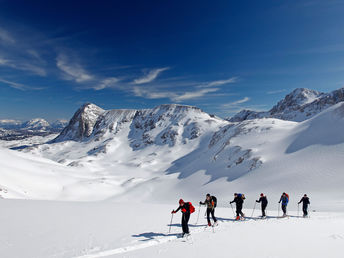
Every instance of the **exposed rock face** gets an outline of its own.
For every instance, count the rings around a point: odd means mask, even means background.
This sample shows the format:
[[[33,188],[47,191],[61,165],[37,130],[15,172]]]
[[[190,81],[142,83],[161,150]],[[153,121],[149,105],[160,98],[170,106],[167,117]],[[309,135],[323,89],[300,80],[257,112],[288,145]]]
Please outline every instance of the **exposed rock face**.
[[[153,144],[174,146],[178,142],[184,142],[197,138],[205,131],[208,126],[227,123],[223,120],[210,115],[195,107],[174,104],[162,105],[152,109],[134,110],[110,110],[106,111],[93,104],[88,103],[82,106],[74,115],[68,125],[54,141],[55,142],[69,140],[77,141],[90,140],[96,140],[108,133],[113,136],[118,133],[121,129],[128,127],[129,129],[128,137],[132,148],[137,149]]]
[[[99,116],[105,112],[104,110],[97,106],[91,103],[87,103],[80,107],[74,115],[67,126],[63,130],[60,134],[54,141],[72,140],[76,140],[81,141],[85,138],[89,137],[92,133],[95,125]]]
[[[266,112],[257,112],[249,110],[245,110],[241,111],[237,114],[228,120],[232,122],[240,122],[245,120],[249,120],[259,118],[276,118],[284,120],[300,122],[308,119],[314,116],[322,111],[327,108],[344,100],[344,88],[339,89],[334,91],[330,93],[323,93],[316,91],[304,88],[300,88],[295,90],[289,94],[282,100],[275,105],[272,109]]]

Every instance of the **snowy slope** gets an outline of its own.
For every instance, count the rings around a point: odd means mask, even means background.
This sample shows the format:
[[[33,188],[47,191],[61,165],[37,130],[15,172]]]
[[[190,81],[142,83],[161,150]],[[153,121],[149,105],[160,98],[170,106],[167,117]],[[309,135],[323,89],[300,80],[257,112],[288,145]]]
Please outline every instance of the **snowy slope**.
[[[109,198],[126,201],[173,202],[181,196],[191,199],[198,198],[208,192],[215,192],[219,199],[219,204],[223,206],[234,192],[244,192],[251,198],[256,196],[262,191],[277,199],[281,191],[287,191],[293,196],[299,196],[305,192],[312,193],[321,209],[329,208],[335,210],[341,209],[341,201],[344,196],[341,185],[344,178],[342,171],[342,160],[344,149],[343,131],[344,127],[343,103],[339,103],[309,120],[299,123],[270,118],[251,120],[233,124],[207,114],[196,108],[176,105],[163,105],[151,110],[134,111],[130,110],[118,110],[106,111],[96,108],[90,111],[98,110],[97,115],[83,116],[90,118],[86,127],[81,119],[72,119],[70,125],[71,131],[65,131],[57,139],[62,136],[72,140],[58,140],[26,149],[27,155],[32,155],[59,162],[62,169],[70,169],[69,175],[79,180],[71,188],[61,184],[59,194],[41,197],[61,200],[65,199],[86,200],[89,196],[93,196],[92,200]],[[16,185],[16,181],[6,182],[6,187],[10,189]],[[34,195],[27,194],[27,198],[40,198],[38,194]],[[4,158],[2,166],[6,166],[8,162]],[[90,184],[89,189],[84,190],[85,184]],[[88,180],[81,180],[84,175]],[[81,125],[81,129],[75,125]]]
[[[53,257],[60,258],[141,257],[160,257],[173,258],[181,255],[189,257],[225,257],[266,258],[270,257],[279,258],[299,257],[308,258],[321,258],[326,257],[341,258],[344,238],[344,215],[340,213],[324,213],[312,212],[310,219],[292,217],[284,219],[276,219],[278,211],[268,211],[269,216],[268,220],[249,220],[242,222],[233,222],[231,208],[219,208],[215,211],[219,219],[219,226],[214,229],[205,229],[204,208],[201,209],[199,221],[196,225],[198,211],[191,215],[190,224],[192,239],[187,242],[177,238],[181,231],[180,224],[181,213],[175,215],[172,222],[171,233],[168,233],[171,215],[170,211],[175,208],[174,204],[168,205],[140,204],[111,202],[90,202],[86,203],[12,200],[1,201],[0,226],[5,234],[0,234],[0,252],[2,257],[11,258],[23,257],[28,258],[40,258]],[[252,210],[244,209],[247,214],[252,215]],[[297,211],[289,211],[292,216],[297,215]],[[260,214],[256,210],[254,217]]]

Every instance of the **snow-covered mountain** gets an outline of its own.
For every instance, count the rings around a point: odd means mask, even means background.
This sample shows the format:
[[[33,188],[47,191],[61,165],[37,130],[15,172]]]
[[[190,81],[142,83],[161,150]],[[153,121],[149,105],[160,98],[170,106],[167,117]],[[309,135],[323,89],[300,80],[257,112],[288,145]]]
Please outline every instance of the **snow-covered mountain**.
[[[344,128],[344,103],[338,103],[310,119],[303,122],[286,121],[274,118],[247,120],[240,123],[233,123],[210,115],[195,107],[179,105],[162,105],[152,109],[140,110],[104,110],[93,104],[85,104],[78,110],[60,135],[48,143],[24,149],[22,154],[38,156],[58,163],[67,169],[71,167],[71,176],[77,178],[75,184],[61,186],[58,199],[94,199],[114,198],[118,200],[149,200],[169,202],[178,198],[182,195],[191,199],[208,192],[216,191],[221,201],[234,191],[244,192],[248,195],[256,195],[259,191],[268,192],[271,197],[278,198],[279,193],[284,190],[294,194],[310,192],[319,199],[318,204],[335,206],[334,201],[344,197],[338,184],[343,181],[341,170],[342,158],[340,154],[344,151],[344,140],[341,133]],[[336,196],[330,203],[322,197],[332,193]],[[55,194],[44,198],[56,198]]]
[[[28,121],[23,123],[21,127],[21,129],[34,130],[44,130],[50,127],[50,124],[45,120],[41,118],[35,118],[37,119],[32,119]]]
[[[19,140],[29,138],[35,136],[47,136],[45,135],[60,133],[63,129],[69,122],[65,120],[57,120],[51,123],[51,124],[44,119],[40,118],[36,118],[28,121],[22,122],[18,120],[12,120],[8,119],[0,120],[0,140]]]
[[[276,118],[284,120],[301,122],[310,118],[314,116],[329,107],[344,100],[344,88],[339,89],[334,91],[330,93],[323,93],[316,91],[308,89],[302,88],[298,88],[289,94],[282,100],[277,103],[271,110],[264,112],[259,112],[248,110],[243,110],[228,120],[232,122],[241,122],[241,121],[259,118]]]

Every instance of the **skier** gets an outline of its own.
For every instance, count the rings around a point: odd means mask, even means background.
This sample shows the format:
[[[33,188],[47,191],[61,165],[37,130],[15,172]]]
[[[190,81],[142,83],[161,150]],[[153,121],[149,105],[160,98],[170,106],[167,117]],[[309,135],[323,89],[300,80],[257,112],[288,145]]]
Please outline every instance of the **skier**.
[[[212,196],[208,193],[204,202],[199,201],[201,202],[198,204],[202,205],[206,205],[207,207],[207,211],[206,209],[207,216],[208,226],[211,226],[210,217],[210,213],[214,222],[213,226],[216,226],[217,224],[217,220],[214,214],[217,203],[217,200],[215,196]]]
[[[309,197],[308,199],[307,194],[304,194],[304,195],[298,203],[299,205],[302,201],[303,205],[303,217],[307,217],[308,215],[308,205],[310,204]]]
[[[287,207],[289,200],[289,195],[284,192],[283,193],[280,199],[279,203],[283,202],[282,203],[282,207],[281,205],[283,213],[283,217],[286,217],[287,215]]]
[[[178,206],[177,210],[174,210],[170,213],[175,213],[181,210],[182,214],[182,219],[181,224],[182,222],[182,228],[183,232],[182,237],[189,236],[190,234],[188,224],[190,218],[190,214],[194,212],[195,210],[195,209],[191,203],[192,202],[184,202],[183,199],[180,199],[179,202],[179,208]]]
[[[242,194],[234,193],[234,200],[230,202],[231,205],[234,201],[236,204],[236,220],[240,220],[240,214],[242,219],[243,217],[244,219],[245,215],[242,211],[244,201],[245,197],[244,194]]]
[[[260,217],[265,218],[266,216],[265,210],[268,204],[268,201],[266,196],[262,193],[261,192],[259,200],[256,200],[257,203],[261,203],[262,216]]]

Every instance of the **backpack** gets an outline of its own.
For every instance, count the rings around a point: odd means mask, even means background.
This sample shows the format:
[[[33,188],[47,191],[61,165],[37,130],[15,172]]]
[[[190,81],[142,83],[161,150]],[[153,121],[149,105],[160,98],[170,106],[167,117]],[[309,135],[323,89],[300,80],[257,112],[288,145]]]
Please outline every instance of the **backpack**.
[[[195,207],[191,204],[193,203],[189,202],[189,207],[190,213],[194,213],[195,211]]]
[[[214,196],[212,196],[211,199],[213,203],[214,207],[215,209],[217,205],[217,198]]]
[[[238,197],[242,199],[243,200],[245,200],[246,199],[244,194],[238,193]]]
[[[287,193],[286,196],[289,202],[289,195]]]

